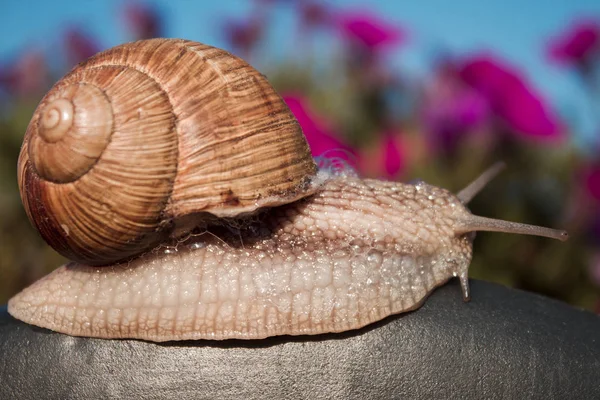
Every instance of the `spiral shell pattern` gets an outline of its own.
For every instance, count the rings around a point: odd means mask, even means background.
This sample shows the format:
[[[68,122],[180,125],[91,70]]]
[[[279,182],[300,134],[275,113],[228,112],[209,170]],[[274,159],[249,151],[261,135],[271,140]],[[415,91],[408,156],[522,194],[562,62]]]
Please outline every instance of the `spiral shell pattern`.
[[[89,82],[64,86],[55,92],[39,107],[40,111],[36,116],[38,121],[31,128],[37,131],[32,137],[29,153],[31,159],[40,176],[47,180],[59,183],[71,182],[83,175],[94,165],[110,141],[113,124],[112,106],[109,100],[98,87]],[[78,145],[85,141],[85,146]]]
[[[307,195],[316,171],[307,143],[297,122],[283,101],[263,76],[242,60],[222,50],[198,43],[175,39],[155,39],[126,44],[105,51],[80,64],[53,87],[40,103],[29,125],[19,159],[19,186],[28,216],[49,244],[66,257],[86,264],[101,265],[128,259],[157,244],[188,216],[210,214],[219,217],[229,217],[252,212],[259,207],[282,204]]]

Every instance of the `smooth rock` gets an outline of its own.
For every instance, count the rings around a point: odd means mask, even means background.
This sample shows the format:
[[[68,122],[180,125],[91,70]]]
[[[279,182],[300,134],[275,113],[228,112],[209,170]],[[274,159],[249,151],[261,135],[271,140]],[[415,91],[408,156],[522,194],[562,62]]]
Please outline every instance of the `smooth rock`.
[[[544,297],[480,281],[472,281],[472,302],[463,304],[458,284],[453,280],[450,284],[436,290],[421,309],[411,313],[395,316],[360,330],[339,334],[295,337],[285,336],[256,341],[208,341],[157,343],[132,340],[104,340],[68,336],[25,324],[10,317],[4,308],[0,308],[0,399],[332,399],[387,399],[391,398],[436,399],[456,398],[467,399],[496,398],[585,399],[600,398],[600,317]]]

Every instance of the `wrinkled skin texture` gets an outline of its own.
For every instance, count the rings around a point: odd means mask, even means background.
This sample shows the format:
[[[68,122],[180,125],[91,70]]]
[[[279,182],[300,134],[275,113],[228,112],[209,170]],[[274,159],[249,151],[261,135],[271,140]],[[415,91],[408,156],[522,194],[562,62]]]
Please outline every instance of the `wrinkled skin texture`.
[[[455,233],[471,215],[458,198],[446,190],[422,183],[414,185],[337,176],[326,182],[319,193],[302,201],[266,211],[234,226],[230,223],[192,236],[172,247],[163,247],[129,263],[112,267],[90,267],[72,263],[62,267],[10,300],[8,311],[17,318],[29,323],[72,335],[108,338],[135,338],[156,341],[195,339],[255,339],[278,335],[299,335],[346,331],[359,328],[390,315],[418,308],[430,292],[453,276],[460,276],[467,296],[466,276],[471,257],[472,234]]]

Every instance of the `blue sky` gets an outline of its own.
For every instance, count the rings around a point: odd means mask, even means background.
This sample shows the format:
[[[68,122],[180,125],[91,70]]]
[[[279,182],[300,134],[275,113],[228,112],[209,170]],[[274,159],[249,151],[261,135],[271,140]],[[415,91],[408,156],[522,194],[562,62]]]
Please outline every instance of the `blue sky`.
[[[491,49],[497,54],[522,68],[536,88],[550,98],[558,109],[587,132],[594,130],[589,104],[579,83],[569,72],[548,64],[545,58],[544,47],[549,38],[562,30],[569,22],[578,17],[594,17],[600,19],[600,0],[412,0],[330,0],[328,4],[341,8],[364,8],[367,3],[372,11],[381,15],[391,22],[397,22],[410,31],[411,42],[395,56],[393,62],[410,73],[425,74],[435,50],[444,49],[459,53]],[[124,4],[123,0],[0,0],[2,11],[0,15],[0,62],[15,55],[26,46],[37,46],[49,52],[59,45],[60,33],[71,24],[82,26],[91,34],[101,39],[103,45],[108,47],[127,40],[127,33],[117,15]],[[219,29],[224,17],[246,16],[253,4],[248,0],[155,0],[151,2],[164,12],[167,36],[188,38],[223,47],[225,46]],[[288,25],[292,19],[291,8],[283,6],[270,35],[277,39],[271,44],[275,50],[285,47],[286,35],[294,33]]]

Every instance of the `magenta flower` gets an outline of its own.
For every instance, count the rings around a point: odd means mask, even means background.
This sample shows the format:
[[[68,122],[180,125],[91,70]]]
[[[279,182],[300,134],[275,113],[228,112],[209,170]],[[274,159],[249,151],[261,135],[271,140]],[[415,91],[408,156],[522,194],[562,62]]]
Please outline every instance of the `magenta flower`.
[[[357,44],[369,50],[373,51],[394,46],[399,44],[405,40],[406,34],[399,26],[393,25],[368,12],[362,12],[356,11],[339,14],[336,18],[337,24],[342,34],[347,40],[353,44]]]
[[[434,148],[441,149],[448,152],[452,152],[464,135],[486,122],[489,115],[489,105],[487,100],[484,96],[461,80],[455,65],[449,61],[445,61],[438,69],[432,82],[426,90],[423,112],[424,121],[430,135],[430,141]]]
[[[298,6],[299,7],[301,24],[306,28],[313,28],[325,25],[329,22],[331,17],[329,9],[323,4],[317,1],[305,0],[307,1],[301,1]]]
[[[591,198],[600,203],[600,166],[596,165],[597,166],[589,166],[584,169],[582,174],[585,188],[587,193]]]
[[[513,68],[495,58],[483,55],[473,57],[465,61],[460,70],[460,75],[464,81],[476,90],[487,99],[493,112],[499,117],[514,131],[531,138],[550,141],[562,138],[558,119],[544,102],[541,96],[535,92]]]
[[[4,66],[0,69],[0,85],[11,95],[24,98],[31,97],[38,97],[40,93],[47,89],[48,84],[49,72],[45,57],[42,52],[35,50],[31,50],[23,54],[23,55],[11,64]]]
[[[100,49],[99,45],[93,38],[77,28],[72,28],[65,32],[63,40],[65,46],[67,59],[70,67],[88,58],[97,53]]]
[[[380,147],[380,152],[382,164],[382,173],[388,178],[393,178],[398,176],[405,169],[405,158],[404,149],[399,141],[393,134],[386,133],[383,137]]]
[[[157,37],[161,37],[163,34],[162,21],[157,10],[147,4],[136,2],[131,2],[126,5],[124,12],[124,16],[127,27],[131,32],[135,40],[146,39]]]
[[[406,145],[403,140],[403,137],[399,135],[397,131],[390,129],[377,135],[377,139],[375,143],[366,148],[362,148],[358,157],[357,156],[358,169],[361,175],[383,179],[396,179],[404,173],[407,167],[409,153]]]
[[[263,32],[263,25],[262,21],[256,18],[253,18],[248,20],[229,20],[225,22],[224,29],[225,37],[232,50],[237,53],[243,58],[248,59],[252,51],[261,39]]]
[[[301,95],[295,94],[287,94],[282,97],[295,116],[299,123],[309,144],[313,156],[318,157],[332,157],[341,158],[347,161],[352,161],[352,151],[349,146],[345,145],[330,129],[327,122],[320,116],[315,113],[310,107],[308,100]]]
[[[564,32],[557,37],[551,40],[548,47],[548,54],[551,60],[564,65],[575,65],[580,66],[588,63],[593,56],[598,56],[600,52],[600,24],[596,21],[579,21],[574,23]]]

